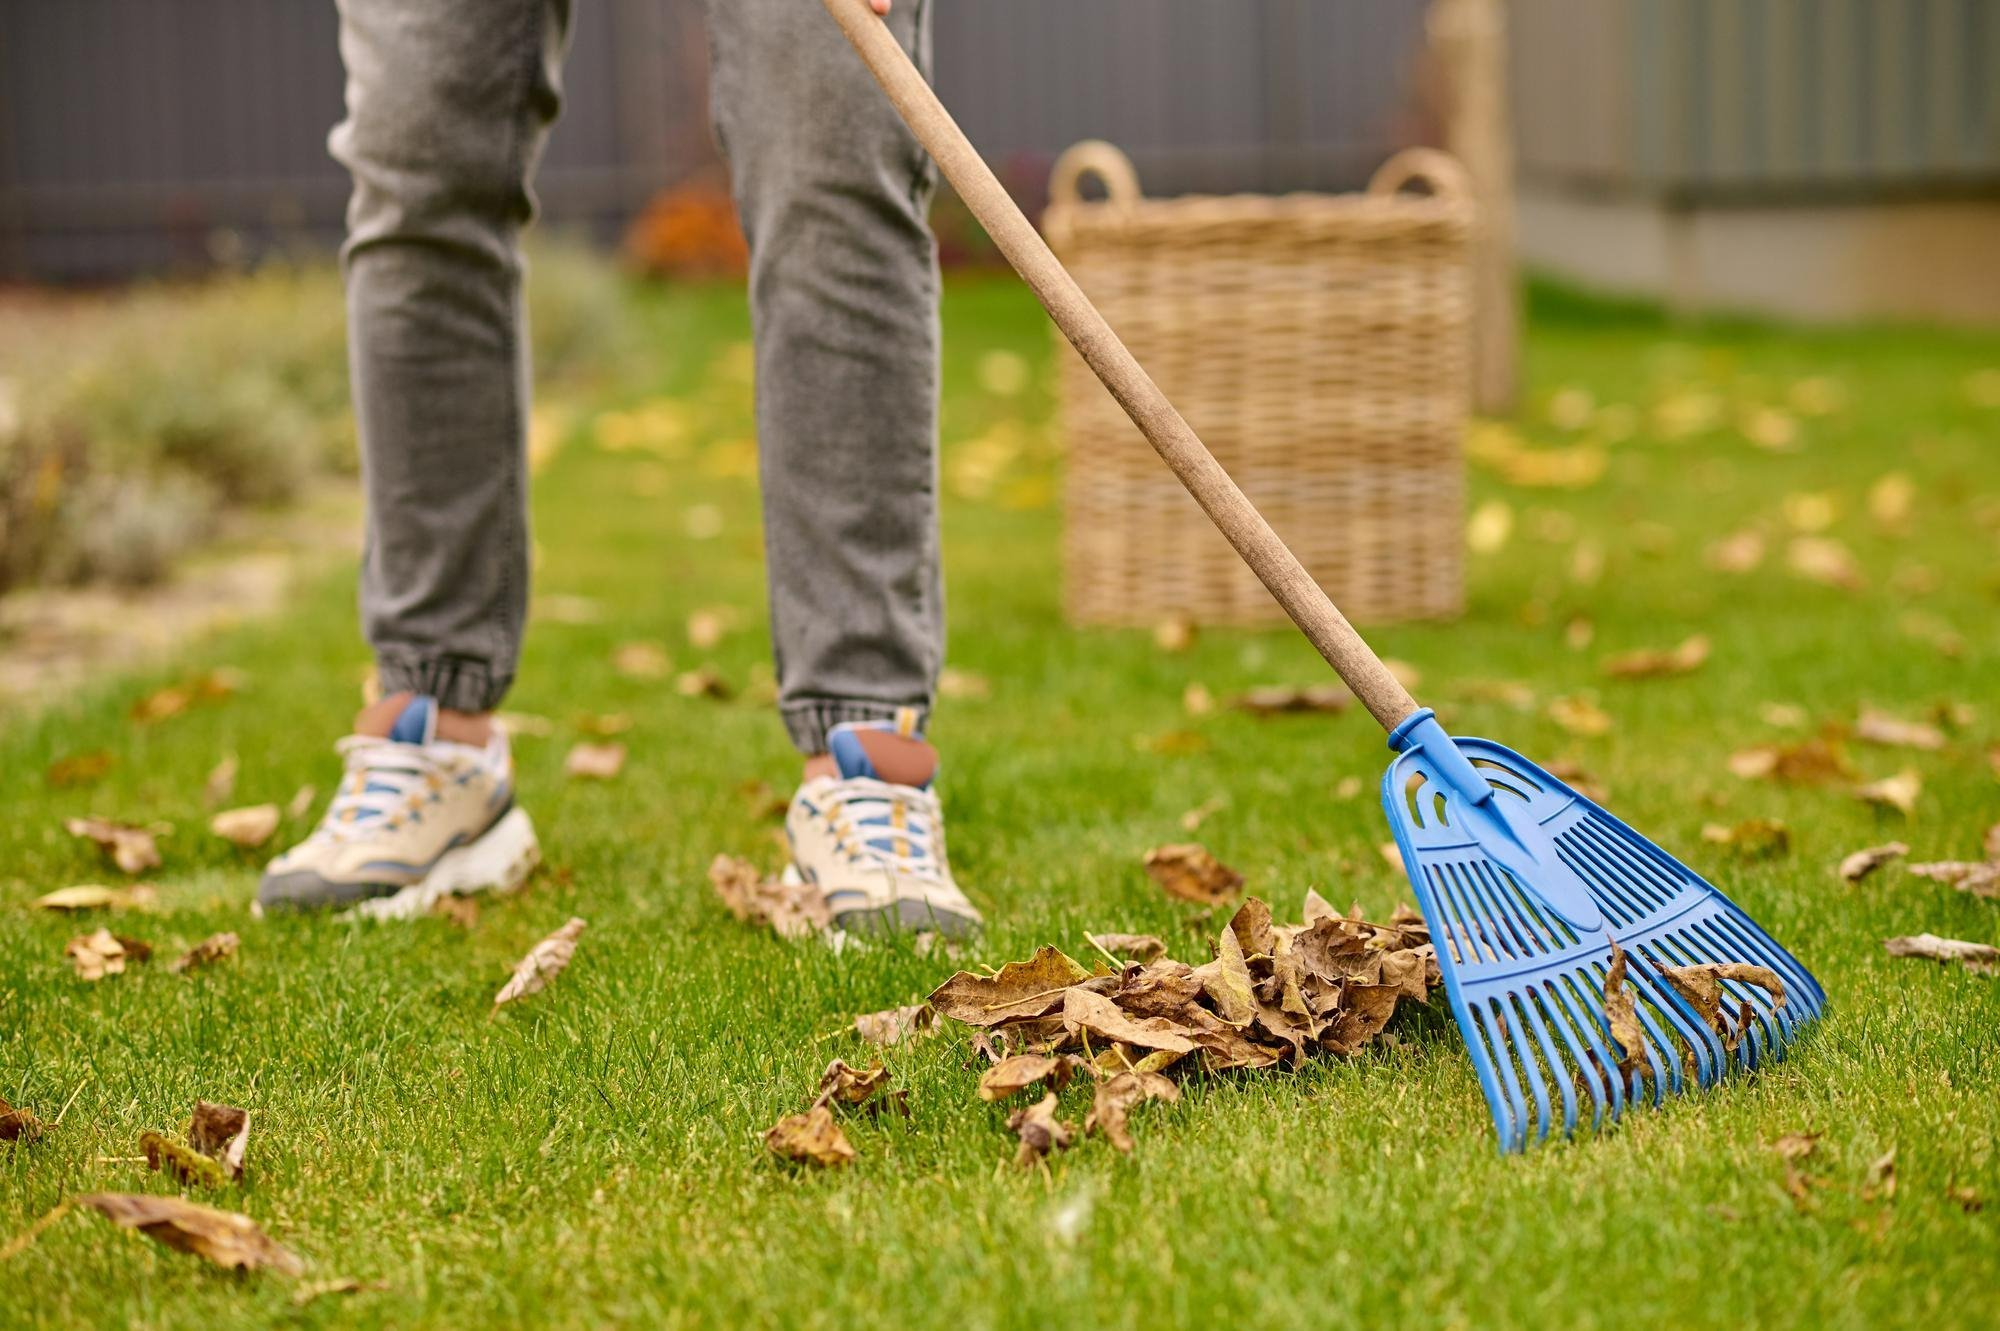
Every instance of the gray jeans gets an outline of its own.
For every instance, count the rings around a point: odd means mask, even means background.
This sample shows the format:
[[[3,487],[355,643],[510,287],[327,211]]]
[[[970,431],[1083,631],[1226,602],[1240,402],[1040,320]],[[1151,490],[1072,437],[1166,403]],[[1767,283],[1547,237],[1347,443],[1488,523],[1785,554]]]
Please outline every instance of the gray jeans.
[[[785,726],[802,752],[821,752],[829,725],[928,706],[942,652],[943,620],[936,505],[937,269],[927,218],[933,168],[816,0],[710,0],[712,113],[751,253],[749,286],[756,347],[757,416],[773,639]],[[359,603],[384,690],[429,693],[453,710],[484,711],[498,704],[514,678],[526,613],[529,545],[524,464],[528,385],[518,236],[535,211],[530,177],[558,107],[571,0],[339,0],[348,110],[330,145],[354,179],[345,250],[352,382],[369,510]],[[927,69],[929,0],[898,0],[891,25]]]

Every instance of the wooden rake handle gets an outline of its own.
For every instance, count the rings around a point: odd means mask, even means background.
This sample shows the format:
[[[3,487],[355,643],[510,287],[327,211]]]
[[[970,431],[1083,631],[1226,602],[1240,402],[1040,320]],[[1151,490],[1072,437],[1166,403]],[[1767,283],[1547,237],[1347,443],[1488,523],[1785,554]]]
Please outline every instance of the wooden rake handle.
[[[1417,703],[1349,623],[1215,459],[1083,293],[972,146],[888,28],[864,0],[822,1],[916,136],[1007,259],[1037,295],[1052,319],[1212,520],[1307,637],[1384,728],[1391,729],[1418,710]]]

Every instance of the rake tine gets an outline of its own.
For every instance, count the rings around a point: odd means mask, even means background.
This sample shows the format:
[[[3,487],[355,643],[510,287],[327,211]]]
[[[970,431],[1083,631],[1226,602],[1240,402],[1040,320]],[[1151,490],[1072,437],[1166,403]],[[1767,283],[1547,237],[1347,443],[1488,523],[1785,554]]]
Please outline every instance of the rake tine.
[[[1590,1063],[1563,998],[1552,981],[1545,981],[1536,992],[1540,1005],[1547,1009],[1549,1020],[1557,1029],[1574,1065],[1566,1094],[1568,1128],[1573,1132],[1576,1125],[1576,1106],[1573,1087]],[[1590,1088],[1593,1131],[1602,1124],[1606,1104],[1606,1095],[1601,1085]]]
[[[1506,1053],[1506,1047],[1494,1032],[1492,1015],[1487,1005],[1483,1004],[1475,1010],[1487,1044],[1493,1053],[1489,1068],[1496,1064],[1505,1089],[1507,1122],[1499,1125],[1503,1141],[1513,1149],[1519,1150],[1525,1145],[1526,1127],[1526,1105],[1510,1058]]]
[[[1544,1066],[1556,1081],[1563,1101],[1565,1133],[1573,1131],[1576,1120],[1576,1107],[1573,1089],[1568,1078],[1557,1075],[1564,1071],[1564,1066],[1539,1012],[1536,991],[1530,988],[1525,996],[1516,996],[1515,1003],[1523,1009],[1533,1028],[1543,1055]],[[1544,1124],[1538,1140],[1545,1140],[1552,1125],[1548,1117],[1549,1109],[1547,1097],[1543,1095],[1541,1099],[1544,1115]]]
[[[1652,949],[1665,950],[1660,944],[1635,946],[1635,954],[1646,969],[1647,992],[1653,996],[1655,1006],[1667,1017],[1695,1060],[1698,1083],[1704,1086],[1712,1085],[1728,1055],[1718,1037],[1688,1001],[1651,969],[1659,961]]]

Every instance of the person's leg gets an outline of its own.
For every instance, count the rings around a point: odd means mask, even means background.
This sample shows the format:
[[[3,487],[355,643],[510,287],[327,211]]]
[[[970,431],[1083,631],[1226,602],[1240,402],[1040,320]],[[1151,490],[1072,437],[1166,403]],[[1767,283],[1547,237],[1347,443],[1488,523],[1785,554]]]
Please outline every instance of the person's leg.
[[[784,725],[806,760],[805,779],[787,814],[796,869],[820,887],[834,921],[845,929],[916,927],[960,935],[979,926],[979,914],[951,879],[939,806],[931,785],[938,757],[919,732],[943,653],[943,615],[937,522],[938,275],[927,212],[934,181],[932,165],[827,14],[812,0],[710,0],[714,117],[750,250],[750,293],[756,342],[757,414],[773,633]],[[887,22],[923,68],[929,66],[928,0],[897,0]]]
[[[943,615],[937,524],[938,276],[927,212],[935,175],[931,163],[820,5],[809,0],[710,0],[713,114],[750,252],[750,290],[756,345],[757,415],[773,635],[783,719],[794,744],[806,755],[826,754],[828,729],[841,722],[887,720],[905,707],[927,712],[942,653]],[[887,22],[926,69],[929,62],[929,0],[897,0]]]
[[[518,886],[539,856],[531,822],[515,805],[507,739],[488,720],[515,673],[526,601],[528,560],[524,428],[528,392],[518,233],[534,212],[527,181],[558,105],[558,69],[569,18],[569,0],[340,0],[341,52],[347,71],[347,116],[332,134],[330,148],[354,177],[345,264],[352,385],[369,511],[360,597],[364,630],[375,651],[383,699],[363,710],[341,748],[347,770],[315,832],[266,866],[257,901],[268,910],[352,905],[374,914],[420,914],[441,894]]]
[[[527,600],[528,554],[524,443],[528,388],[518,235],[534,211],[528,181],[559,104],[559,65],[570,16],[570,0],[339,0],[341,53],[347,70],[347,115],[329,145],[354,178],[345,249],[352,386],[369,510],[360,596],[363,629],[375,652],[382,692],[432,696],[449,712],[482,715],[499,703],[515,673]]]

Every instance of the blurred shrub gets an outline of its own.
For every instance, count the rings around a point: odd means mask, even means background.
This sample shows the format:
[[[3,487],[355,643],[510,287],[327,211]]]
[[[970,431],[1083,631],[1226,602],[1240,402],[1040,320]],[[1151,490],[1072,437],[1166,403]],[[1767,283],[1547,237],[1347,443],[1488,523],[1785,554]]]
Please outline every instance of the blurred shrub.
[[[728,190],[720,177],[705,172],[656,195],[628,229],[623,248],[630,265],[646,275],[663,278],[737,276],[746,272],[748,256]]]
[[[195,284],[143,286],[107,298],[68,303],[42,327],[9,339],[6,378],[0,378],[0,591],[22,583],[106,581],[135,585],[159,580],[186,549],[211,535],[229,508],[284,504],[318,475],[356,471],[358,455],[348,397],[344,302],[337,268],[330,261],[272,265]],[[581,244],[542,240],[532,246],[528,269],[530,320],[539,377],[545,383],[618,368],[636,345],[616,268]]]

